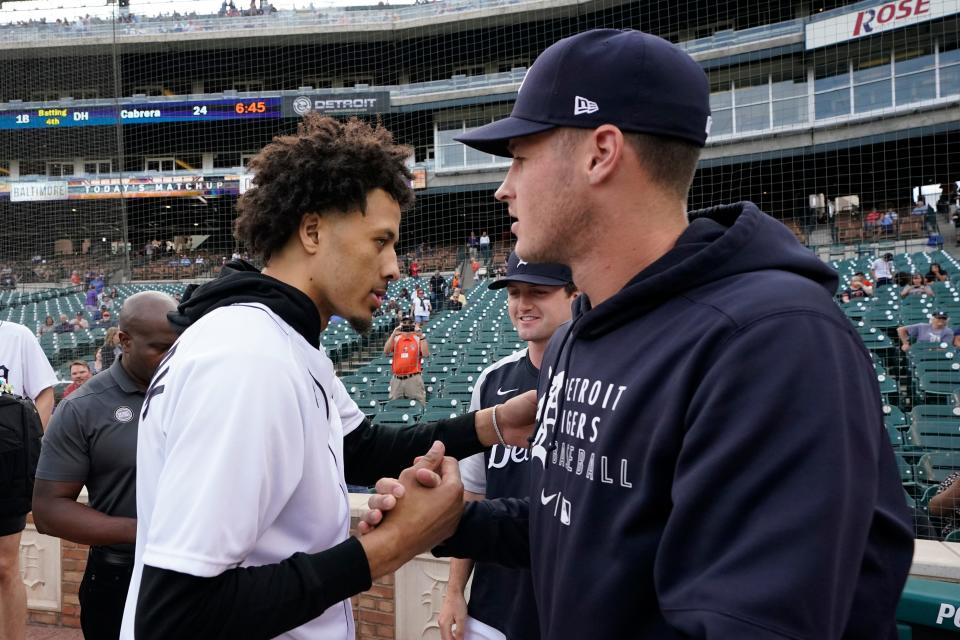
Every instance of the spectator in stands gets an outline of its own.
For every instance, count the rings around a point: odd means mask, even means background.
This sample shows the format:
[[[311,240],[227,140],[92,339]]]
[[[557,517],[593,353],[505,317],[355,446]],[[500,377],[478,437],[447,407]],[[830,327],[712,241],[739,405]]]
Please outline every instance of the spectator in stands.
[[[105,279],[102,272],[90,281],[91,286],[95,289],[98,296],[102,293],[105,285]]]
[[[873,294],[873,287],[865,283],[863,276],[859,274],[855,274],[851,278],[849,286],[841,295],[842,302],[846,303],[853,299],[871,297]]]
[[[95,328],[109,328],[114,326],[114,321],[111,312],[108,310],[104,310],[99,320],[95,324]]]
[[[941,268],[940,264],[936,262],[932,262],[925,278],[926,282],[930,283],[937,282],[947,282],[949,279],[949,274]]]
[[[491,255],[491,240],[486,230],[482,230],[479,239],[479,248],[480,260],[484,265],[489,266]]]
[[[478,282],[479,278],[480,262],[475,258],[471,258],[471,269],[473,276],[474,282]]]
[[[872,262],[873,279],[877,288],[891,284],[893,276],[892,271],[892,266],[893,254],[887,253]]]
[[[880,223],[882,231],[886,235],[893,235],[895,232],[895,227],[898,217],[897,212],[891,208],[888,208],[881,219]]]
[[[903,287],[901,291],[901,298],[906,298],[911,296],[920,295],[933,296],[934,292],[929,286],[924,283],[924,278],[919,272],[911,275],[911,283]]]
[[[400,299],[409,302],[411,297],[409,291],[406,287],[402,287],[399,296]]]
[[[119,293],[116,287],[112,287],[110,291],[109,296],[112,300],[117,300],[119,297]]]
[[[441,275],[438,269],[430,279],[429,286],[431,293],[431,302],[435,308],[440,308],[446,292],[446,279]]]
[[[459,311],[463,309],[466,304],[466,297],[461,291],[459,287],[453,289],[452,293],[448,300],[448,308],[455,311]]]
[[[71,273],[70,281],[72,286],[81,286],[81,279],[78,271],[74,270]]]
[[[24,640],[27,611],[26,594],[19,560],[21,552],[20,541],[29,506],[14,498],[22,493],[23,473],[11,473],[10,461],[27,461],[21,450],[19,437],[10,441],[10,429],[3,429],[3,455],[0,459],[0,638],[7,640]],[[57,377],[42,349],[28,328],[14,322],[4,321],[0,323],[0,376],[9,387],[12,393],[32,399],[39,415],[41,424],[45,430],[54,405],[54,386],[57,382]],[[4,427],[22,427],[25,423],[5,424]]]
[[[419,273],[420,267],[419,263],[415,257],[410,263],[408,272],[410,277],[415,279],[419,279]]]
[[[52,333],[56,331],[57,327],[52,316],[48,315],[45,319],[43,324],[39,328],[37,334],[40,337],[48,333]]]
[[[420,327],[410,316],[404,316],[401,321],[388,338],[383,348],[383,353],[392,355],[392,376],[389,387],[389,400],[408,398],[418,401],[422,405],[426,405],[426,392],[422,374],[422,359],[429,356],[429,345]]]
[[[88,320],[83,312],[77,312],[76,316],[72,322],[75,328],[79,330],[84,330],[89,329],[90,325]]]
[[[897,332],[901,342],[901,351],[909,352],[912,338],[913,342],[952,343],[954,336],[953,332],[948,326],[948,314],[944,311],[938,310],[931,315],[929,323],[921,323],[898,327]]]
[[[411,299],[411,304],[415,321],[419,325],[425,325],[429,320],[432,308],[429,298],[424,293],[422,288],[417,287],[415,296]]]
[[[925,231],[929,234],[933,234],[938,233],[939,229],[938,221],[935,209],[927,203],[924,196],[920,196],[917,201],[916,205],[911,212],[912,216],[924,216],[924,225]]]
[[[450,285],[453,288],[460,288],[460,271],[455,271],[452,278]]]
[[[70,363],[70,370],[71,384],[64,390],[63,399],[65,399],[92,377],[92,373],[88,364],[81,360],[76,360]]]
[[[960,477],[960,471],[953,471],[940,483],[935,496],[931,498],[928,504],[928,510],[932,523],[942,538],[946,538],[950,533],[960,529],[960,482],[956,482]]]
[[[96,288],[92,283],[86,293],[84,305],[87,313],[92,320],[96,320],[96,317],[98,305],[98,296]]]
[[[467,245],[470,257],[475,259],[479,250],[479,239],[472,230],[467,240]]]
[[[61,314],[59,318],[60,322],[59,322],[54,330],[55,333],[59,334],[66,333],[70,333],[74,331],[75,327],[66,314]]]
[[[96,355],[95,367],[98,372],[108,369],[122,352],[118,334],[120,330],[116,327],[109,327],[105,333],[103,345],[97,350]]]

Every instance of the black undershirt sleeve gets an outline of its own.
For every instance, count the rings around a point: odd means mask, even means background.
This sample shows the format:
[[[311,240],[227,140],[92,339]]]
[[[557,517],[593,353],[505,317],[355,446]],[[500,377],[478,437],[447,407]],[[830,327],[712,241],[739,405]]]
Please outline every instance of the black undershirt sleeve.
[[[367,418],[354,430],[344,438],[344,461],[346,481],[351,484],[371,486],[382,477],[398,477],[402,470],[412,465],[415,458],[426,453],[434,441],[439,440],[444,443],[447,455],[459,459],[484,451],[485,447],[478,441],[475,425],[475,411],[458,417],[427,424],[412,426],[374,425]]]
[[[156,640],[173,638],[236,639],[254,640],[272,638],[309,622],[334,604],[343,607],[343,616],[353,616],[349,604],[338,604],[351,596],[369,589],[371,585],[370,569],[362,547],[356,538],[350,538],[332,548],[316,554],[298,553],[279,563],[255,567],[230,569],[213,578],[199,577],[150,566],[144,566],[136,608],[135,637],[139,640]]]
[[[449,556],[499,564],[509,568],[530,567],[529,508],[529,499],[505,498],[467,502],[456,532],[453,536],[431,551],[437,557]]]

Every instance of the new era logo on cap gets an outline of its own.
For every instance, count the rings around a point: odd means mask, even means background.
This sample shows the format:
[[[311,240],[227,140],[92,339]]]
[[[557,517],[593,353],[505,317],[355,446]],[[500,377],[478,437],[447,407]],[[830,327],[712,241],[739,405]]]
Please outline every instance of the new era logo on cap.
[[[580,96],[575,96],[575,100],[574,115],[589,114],[596,113],[599,109],[597,103]]]

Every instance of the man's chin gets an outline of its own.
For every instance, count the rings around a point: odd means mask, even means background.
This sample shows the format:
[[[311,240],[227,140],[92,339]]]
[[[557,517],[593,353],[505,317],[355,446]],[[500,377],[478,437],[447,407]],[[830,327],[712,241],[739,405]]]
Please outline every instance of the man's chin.
[[[371,331],[372,325],[372,317],[369,316],[365,317],[354,317],[346,318],[349,324],[358,334],[365,335]]]

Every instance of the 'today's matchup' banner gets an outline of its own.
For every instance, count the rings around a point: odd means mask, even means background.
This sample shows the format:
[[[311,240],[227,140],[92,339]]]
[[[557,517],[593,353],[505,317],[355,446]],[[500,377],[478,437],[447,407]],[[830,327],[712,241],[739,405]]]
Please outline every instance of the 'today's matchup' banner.
[[[0,199],[8,199],[13,202],[30,202],[99,199],[170,197],[214,197],[241,194],[247,185],[250,176],[232,175],[207,176],[203,175],[180,175],[164,177],[158,176],[117,178],[83,178],[48,181],[10,182],[0,186]]]

